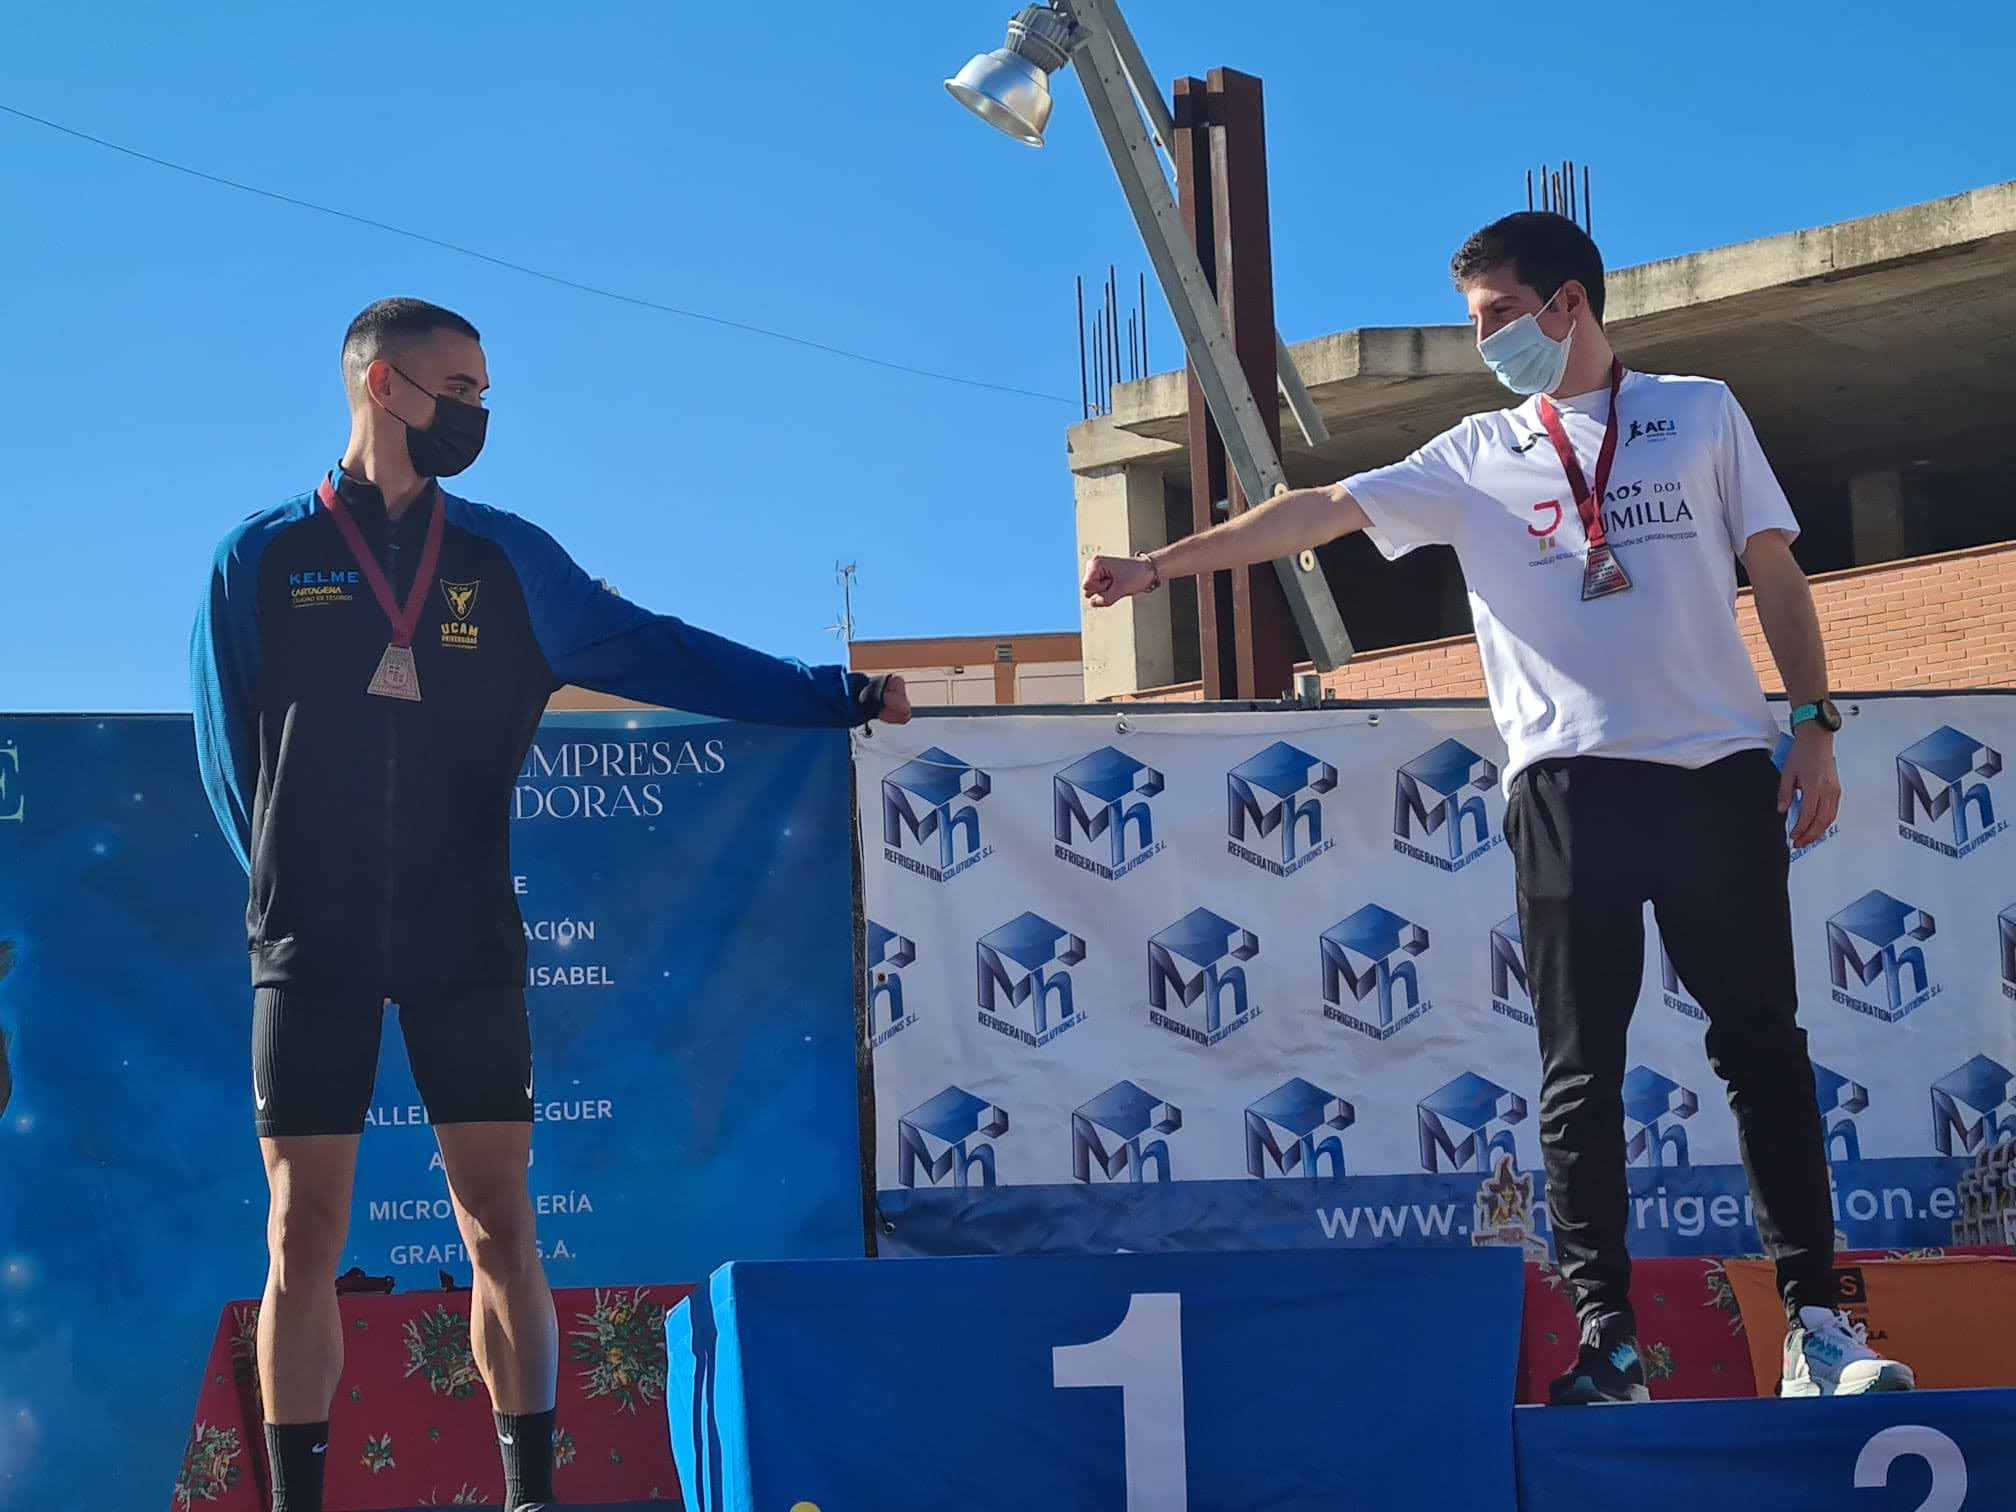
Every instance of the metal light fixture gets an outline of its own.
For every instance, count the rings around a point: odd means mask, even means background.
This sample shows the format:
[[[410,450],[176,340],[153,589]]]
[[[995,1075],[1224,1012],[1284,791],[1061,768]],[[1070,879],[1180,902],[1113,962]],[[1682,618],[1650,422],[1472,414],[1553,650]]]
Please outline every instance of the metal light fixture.
[[[989,124],[1025,144],[1040,147],[1052,108],[1049,75],[1068,64],[1071,26],[1063,16],[1047,6],[1030,5],[1010,20],[1004,47],[976,56],[944,85],[955,99]]]
[[[1287,487],[1280,459],[1229,336],[1156,148],[1173,160],[1176,137],[1170,111],[1115,0],[1053,0],[1023,7],[1010,22],[1004,47],[975,57],[945,85],[954,98],[992,126],[1030,146],[1041,146],[1052,105],[1048,77],[1075,59],[1091,113],[1123,189],[1241,490],[1249,502],[1260,503]],[[1349,660],[1353,649],[1338,607],[1313,551],[1275,564],[1304,646],[1320,670],[1331,670]],[[1276,382],[1311,447],[1329,437],[1286,346],[1276,333]]]

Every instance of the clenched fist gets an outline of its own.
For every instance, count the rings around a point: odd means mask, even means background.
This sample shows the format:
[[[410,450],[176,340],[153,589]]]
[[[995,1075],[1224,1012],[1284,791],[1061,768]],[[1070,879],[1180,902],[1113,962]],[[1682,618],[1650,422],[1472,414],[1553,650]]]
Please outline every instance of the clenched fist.
[[[1147,592],[1158,585],[1155,570],[1146,560],[1134,557],[1115,557],[1095,556],[1088,565],[1082,587],[1083,595],[1093,607],[1109,607],[1128,597]]]

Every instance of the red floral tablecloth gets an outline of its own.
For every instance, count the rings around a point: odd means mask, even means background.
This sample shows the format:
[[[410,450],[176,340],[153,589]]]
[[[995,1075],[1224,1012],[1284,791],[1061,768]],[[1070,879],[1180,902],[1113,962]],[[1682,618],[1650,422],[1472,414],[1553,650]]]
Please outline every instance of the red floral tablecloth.
[[[433,1506],[501,1505],[503,1486],[489,1399],[477,1376],[470,1344],[467,1291],[340,1297],[347,1344],[344,1374],[332,1412],[326,1482],[327,1512],[392,1512]],[[557,1497],[568,1506],[680,1505],[665,1410],[665,1313],[691,1290],[687,1285],[558,1290],[561,1360],[555,1441]],[[171,1495],[170,1511],[265,1512],[271,1490],[253,1352],[258,1302],[234,1302],[225,1307],[206,1367],[194,1425]]]

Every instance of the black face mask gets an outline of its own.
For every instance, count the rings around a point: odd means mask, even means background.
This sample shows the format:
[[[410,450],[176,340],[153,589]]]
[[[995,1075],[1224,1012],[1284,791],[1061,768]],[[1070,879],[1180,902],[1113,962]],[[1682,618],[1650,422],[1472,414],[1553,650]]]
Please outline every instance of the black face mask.
[[[423,478],[453,477],[471,466],[482,450],[487,432],[488,411],[445,395],[434,395],[436,407],[433,422],[423,429],[407,423],[406,440],[409,459],[417,475]],[[394,366],[393,370],[423,392],[427,390]]]

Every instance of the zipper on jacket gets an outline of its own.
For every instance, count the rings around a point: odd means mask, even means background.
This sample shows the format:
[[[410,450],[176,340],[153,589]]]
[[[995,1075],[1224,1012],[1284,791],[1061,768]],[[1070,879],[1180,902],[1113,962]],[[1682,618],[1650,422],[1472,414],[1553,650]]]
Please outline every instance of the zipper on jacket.
[[[384,699],[387,734],[385,749],[385,805],[384,846],[385,880],[381,937],[382,968],[389,988],[393,978],[393,939],[396,900],[397,852],[397,832],[396,813],[399,699]],[[395,603],[403,603],[404,590],[399,575],[400,547],[391,537],[392,523],[388,518],[385,570]]]

